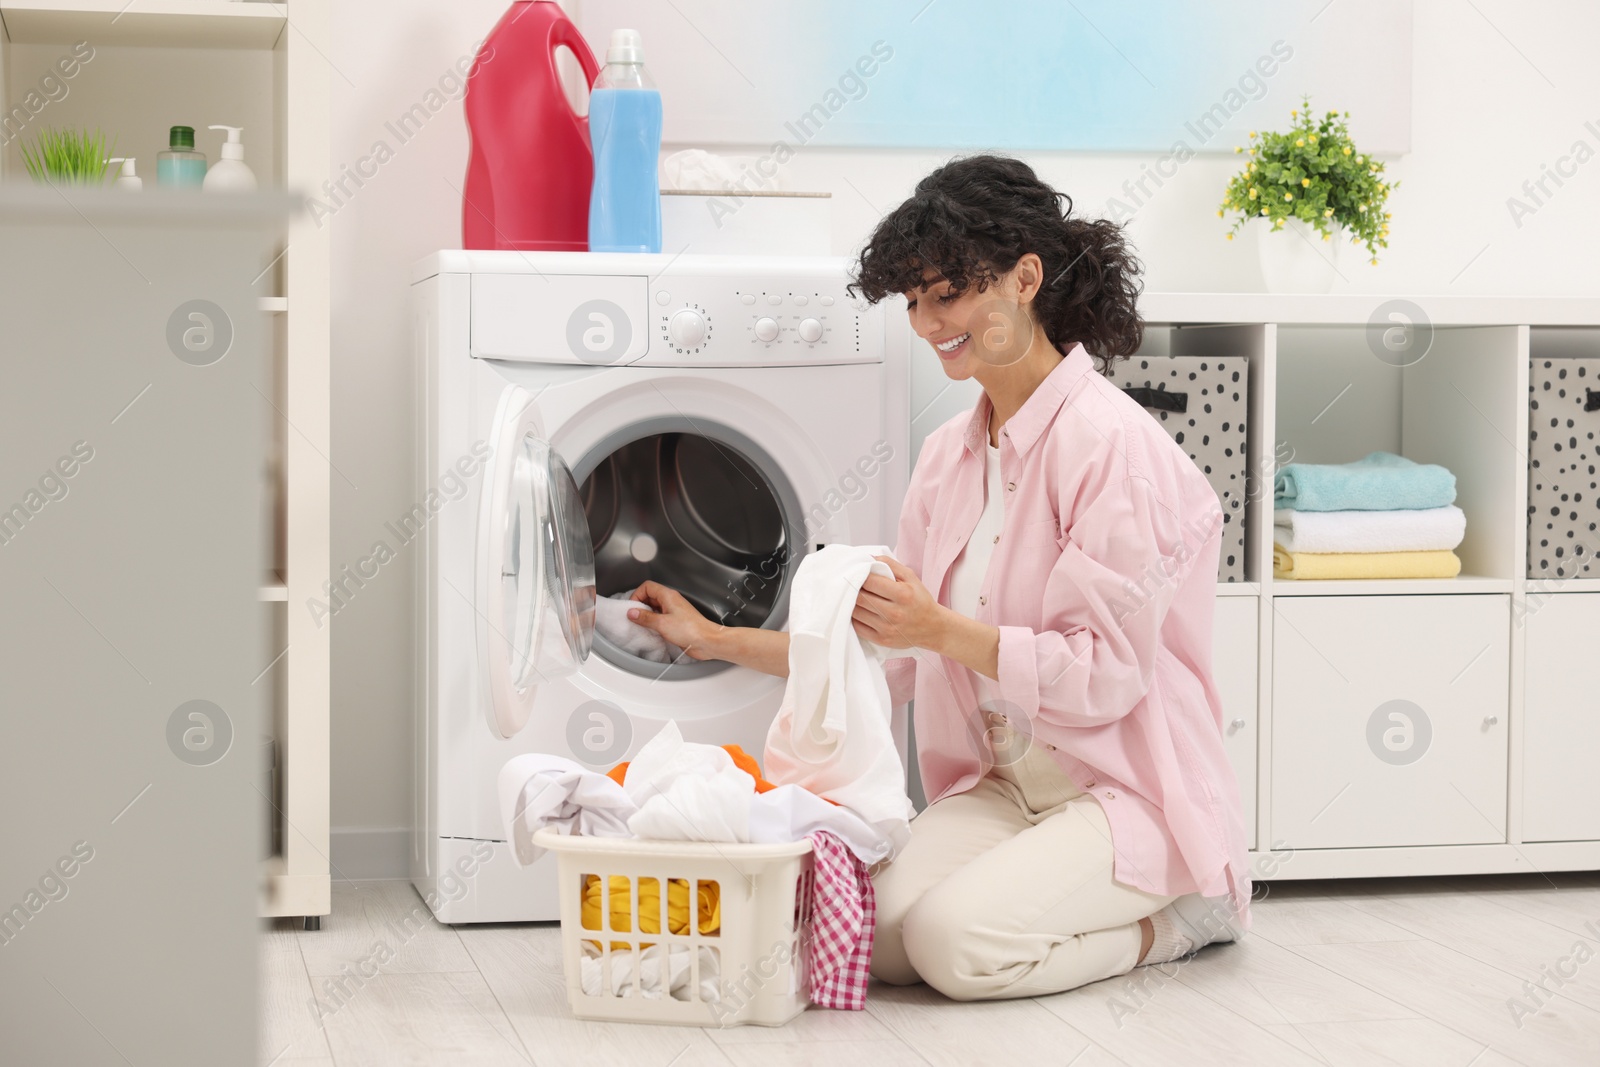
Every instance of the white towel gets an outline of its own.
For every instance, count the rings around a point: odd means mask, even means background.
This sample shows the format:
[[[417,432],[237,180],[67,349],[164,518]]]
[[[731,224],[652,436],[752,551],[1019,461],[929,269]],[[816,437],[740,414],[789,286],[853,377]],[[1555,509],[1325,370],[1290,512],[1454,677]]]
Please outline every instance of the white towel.
[[[517,865],[529,866],[545,852],[533,844],[532,835],[547,825],[564,834],[606,837],[632,837],[627,821],[636,812],[636,804],[614,780],[562,756],[542,754],[526,754],[511,758],[499,771],[498,786],[502,817]]]
[[[650,997],[660,997],[661,991],[662,951],[666,946],[656,943],[639,951],[640,988],[636,992],[633,977],[633,954],[632,950],[612,951],[610,966],[611,989],[609,995],[625,997],[640,994]],[[672,944],[668,965],[668,993],[674,1000],[690,1000],[690,954],[688,944]],[[581,982],[585,995],[601,996],[604,979],[601,947],[586,939],[580,943]],[[711,1003],[720,1001],[720,960],[716,949],[700,945],[698,949],[700,986],[698,1000]]]
[[[670,719],[630,762],[622,788],[638,809],[628,820],[628,828],[638,838],[664,840],[743,842],[749,841],[749,812],[755,786],[754,779],[735,765],[730,755],[719,746],[685,743],[675,722]]]
[[[1455,549],[1464,539],[1466,517],[1461,508],[1453,504],[1432,508],[1372,511],[1356,510],[1310,511],[1282,508],[1274,510],[1274,540],[1289,553],[1360,553],[1447,550]]]
[[[895,850],[895,842],[847,808],[830,803],[798,785],[780,785],[775,788],[753,797],[749,816],[750,840],[754,843],[785,843],[803,839],[818,831],[833,833],[857,858],[869,866],[893,857]]]
[[[805,557],[797,570],[791,592],[789,619],[789,676],[778,714],[770,728],[762,764],[770,782],[799,785],[852,811],[892,841],[896,852],[907,841],[913,808],[905,791],[905,774],[891,731],[891,703],[882,661],[888,652],[863,640],[854,632],[851,617],[859,591],[869,573],[893,574],[873,556],[890,554],[888,547],[831,545]]]
[[[605,598],[597,598],[595,612],[595,629],[622,650],[651,661],[671,664],[683,655],[683,649],[669,642],[658,633],[628,618],[628,610],[635,608],[645,611],[653,611],[646,604],[630,600],[632,590]]]

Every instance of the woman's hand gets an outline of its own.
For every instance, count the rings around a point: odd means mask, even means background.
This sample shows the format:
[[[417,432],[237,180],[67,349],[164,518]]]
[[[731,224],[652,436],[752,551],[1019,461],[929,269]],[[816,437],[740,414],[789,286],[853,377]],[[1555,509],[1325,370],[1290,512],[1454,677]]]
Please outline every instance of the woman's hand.
[[[852,617],[857,635],[886,648],[901,649],[913,647],[936,651],[941,650],[952,612],[940,604],[911,569],[889,556],[877,556],[895,574],[894,580],[875,574],[869,575],[861,588]]]
[[[630,608],[627,615],[630,620],[657,633],[670,643],[684,649],[689,657],[696,660],[716,658],[711,647],[714,637],[724,628],[709,621],[680,593],[656,582],[647,580],[634,590],[630,599],[654,610]]]

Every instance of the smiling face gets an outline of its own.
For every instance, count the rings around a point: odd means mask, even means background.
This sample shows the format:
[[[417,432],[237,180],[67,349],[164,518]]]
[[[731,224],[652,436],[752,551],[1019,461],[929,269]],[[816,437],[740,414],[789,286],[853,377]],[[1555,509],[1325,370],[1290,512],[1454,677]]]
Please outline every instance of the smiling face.
[[[1038,333],[1029,306],[1037,290],[1038,258],[1030,254],[980,291],[976,285],[958,292],[937,270],[924,270],[921,287],[905,293],[911,326],[918,336],[929,342],[946,375],[953,380],[979,379],[981,383],[1000,369],[1020,362],[1031,348]]]

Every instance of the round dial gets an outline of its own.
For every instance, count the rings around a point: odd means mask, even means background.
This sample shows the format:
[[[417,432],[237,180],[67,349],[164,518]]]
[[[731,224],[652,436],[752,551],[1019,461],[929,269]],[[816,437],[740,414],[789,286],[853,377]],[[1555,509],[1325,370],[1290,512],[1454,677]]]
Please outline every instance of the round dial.
[[[707,323],[699,311],[684,309],[675,313],[670,320],[668,330],[669,336],[675,345],[684,348],[695,348],[704,343],[707,335]]]
[[[821,322],[814,318],[806,318],[799,324],[798,331],[801,339],[809,343],[813,343],[819,340],[824,332]]]
[[[753,327],[756,337],[763,342],[770,342],[776,339],[779,333],[779,324],[772,317],[761,317],[756,320]]]

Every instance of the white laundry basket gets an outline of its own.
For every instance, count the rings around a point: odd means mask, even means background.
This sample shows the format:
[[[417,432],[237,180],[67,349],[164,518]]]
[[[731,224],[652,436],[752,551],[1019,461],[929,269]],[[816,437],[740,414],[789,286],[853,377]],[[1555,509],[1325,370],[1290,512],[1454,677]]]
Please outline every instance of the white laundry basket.
[[[545,829],[535,834],[533,842],[557,855],[564,968],[572,1013],[583,1019],[701,1026],[782,1025],[806,1009],[809,1002],[809,975],[805,951],[810,922],[811,844],[806,840],[781,844],[692,843],[572,836]],[[720,927],[713,933],[701,933],[697,912],[704,886],[713,885],[720,904]],[[584,888],[590,875],[599,879],[599,922],[584,926]],[[688,929],[674,934],[660,914],[677,898],[689,907]],[[641,885],[657,899],[639,921]],[[627,894],[621,901],[611,899],[617,889]],[[623,919],[612,927],[619,907]],[[643,932],[647,924],[661,932]]]

